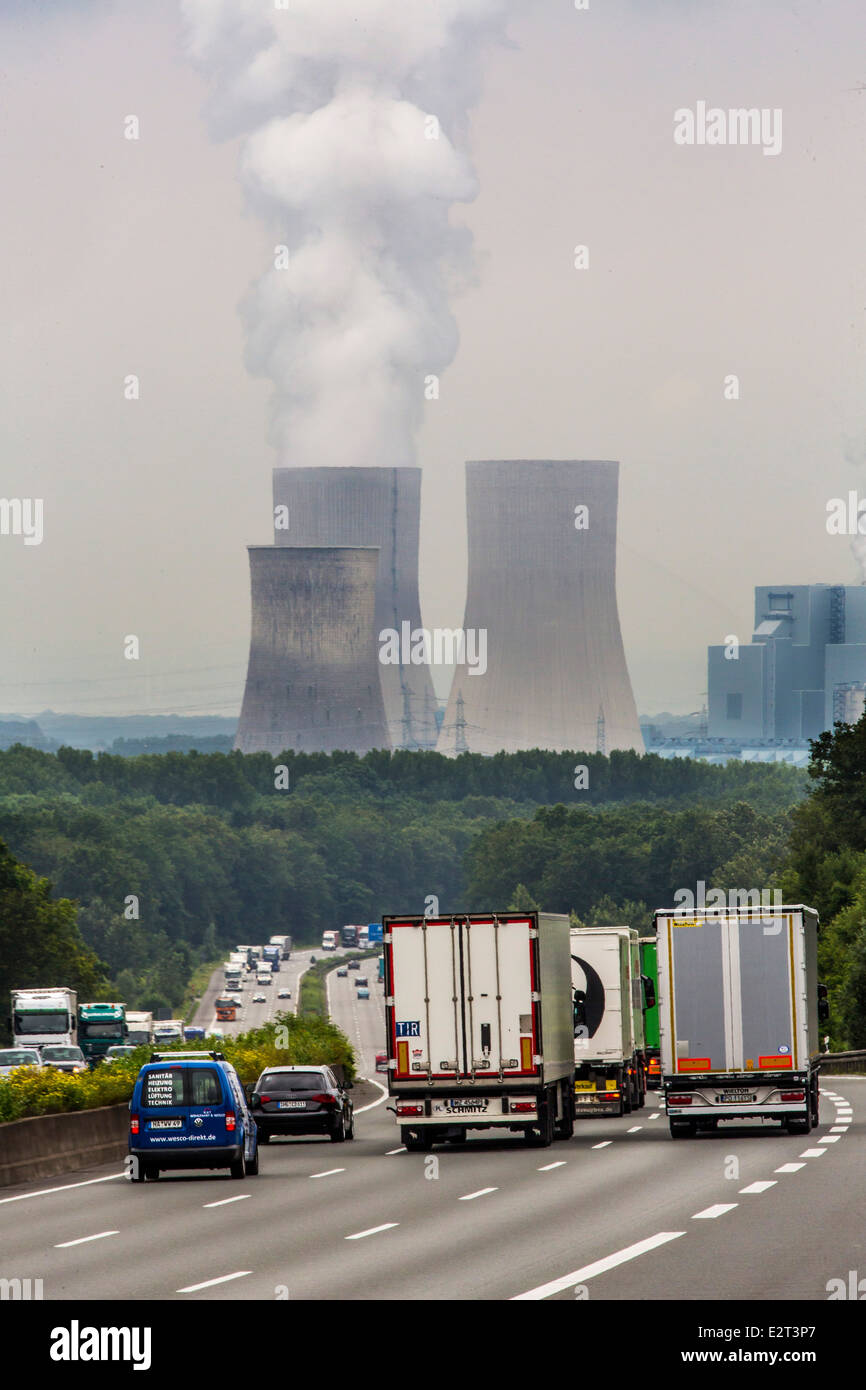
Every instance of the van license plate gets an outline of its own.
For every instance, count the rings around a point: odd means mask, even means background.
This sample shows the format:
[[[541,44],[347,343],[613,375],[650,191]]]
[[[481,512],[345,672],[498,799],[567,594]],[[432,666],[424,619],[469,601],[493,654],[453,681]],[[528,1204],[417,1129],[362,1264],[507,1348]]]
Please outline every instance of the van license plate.
[[[726,1091],[719,1097],[720,1103],[748,1103],[756,1101],[756,1094],[745,1091]]]
[[[180,1118],[170,1118],[153,1120],[149,1124],[151,1129],[179,1129],[183,1127],[183,1120]]]
[[[278,1102],[278,1109],[306,1109],[306,1102],[302,1101],[282,1101]]]

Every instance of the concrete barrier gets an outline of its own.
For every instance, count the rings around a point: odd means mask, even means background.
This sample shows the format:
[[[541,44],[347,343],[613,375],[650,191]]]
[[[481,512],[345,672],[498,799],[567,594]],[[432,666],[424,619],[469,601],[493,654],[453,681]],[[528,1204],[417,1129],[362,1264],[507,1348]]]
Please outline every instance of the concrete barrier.
[[[128,1105],[123,1104],[97,1109],[26,1118],[0,1125],[0,1188],[116,1161],[121,1162],[126,1155],[129,1117]]]

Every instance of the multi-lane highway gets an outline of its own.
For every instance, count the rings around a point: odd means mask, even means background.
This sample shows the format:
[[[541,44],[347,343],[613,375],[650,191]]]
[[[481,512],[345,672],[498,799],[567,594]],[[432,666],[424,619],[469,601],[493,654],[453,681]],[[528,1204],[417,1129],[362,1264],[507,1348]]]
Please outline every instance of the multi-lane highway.
[[[277,1012],[296,1012],[299,985],[301,977],[309,967],[311,956],[321,957],[321,953],[309,948],[293,951],[288,960],[283,961],[271,984],[260,986],[256,984],[254,973],[244,976],[241,991],[243,1004],[235,1023],[217,1022],[215,1012],[215,999],[225,992],[224,977],[222,967],[214,973],[192,1019],[193,1024],[203,1027],[209,1032],[215,1028],[221,1029],[226,1036],[233,1036],[261,1026],[272,1019]],[[292,996],[287,1000],[278,998],[279,992],[288,989]],[[253,1003],[254,996],[261,994],[265,997],[265,1003]]]
[[[573,1139],[543,1150],[527,1148],[518,1136],[493,1140],[480,1133],[463,1146],[442,1146],[430,1154],[407,1154],[383,1096],[365,1102],[359,1087],[355,1142],[338,1145],[323,1139],[275,1140],[262,1152],[260,1176],[239,1183],[221,1175],[167,1175],[142,1187],[126,1183],[117,1165],[6,1191],[0,1201],[0,1238],[4,1268],[21,1278],[42,1278],[45,1299],[540,1299],[828,1300],[834,1281],[866,1276],[866,1233],[860,1219],[866,1183],[866,1077],[823,1079],[820,1127],[806,1138],[783,1135],[774,1128],[729,1127],[691,1141],[671,1141],[664,1116],[651,1102],[633,1116],[582,1120]],[[371,1078],[383,1026],[382,988],[364,967],[370,982],[370,1000],[357,1000],[353,975],[329,982],[332,1013],[359,1049],[363,1070]]]

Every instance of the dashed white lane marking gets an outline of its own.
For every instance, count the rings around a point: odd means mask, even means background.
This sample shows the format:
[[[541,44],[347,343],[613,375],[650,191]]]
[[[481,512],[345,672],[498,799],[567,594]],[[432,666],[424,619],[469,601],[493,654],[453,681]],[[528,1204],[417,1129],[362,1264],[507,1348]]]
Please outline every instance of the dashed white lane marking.
[[[826,1154],[826,1149],[815,1148],[805,1150],[798,1156],[801,1158],[812,1158]]]
[[[796,1172],[805,1167],[805,1163],[795,1162],[797,1163],[791,1162],[783,1165],[774,1170],[777,1173],[791,1173]]]
[[[204,1204],[204,1209],[219,1207],[242,1200],[246,1200],[250,1198],[252,1194],[240,1194],[240,1195]]]
[[[757,1194],[762,1193],[776,1184],[775,1180],[755,1181],[744,1188],[739,1190],[740,1194]]]
[[[543,1166],[538,1169],[538,1171],[543,1172],[550,1171],[566,1164],[566,1160],[559,1160]]]
[[[390,1156],[405,1152],[406,1152],[405,1146],[390,1151],[386,1151],[386,1156]]]
[[[626,1131],[630,1134],[638,1132],[642,1129],[642,1126],[633,1126]]]
[[[557,1279],[514,1297],[511,1301],[538,1301],[556,1294],[616,1267],[666,1243],[684,1235],[685,1231],[662,1232],[603,1258]]]
[[[385,1231],[396,1227],[400,1223],[385,1223],[383,1224],[345,1237],[346,1240],[359,1240]]]
[[[738,1204],[733,1203],[725,1204],[720,1203],[711,1206],[693,1215],[692,1219],[715,1219],[735,1208]]]
[[[831,1144],[839,1141],[840,1135],[831,1133],[818,1140],[818,1144]]]
[[[56,1244],[54,1248],[68,1248],[119,1234],[118,1230],[109,1230],[89,1236]]]
[[[311,1180],[325,1177],[341,1173],[346,1171],[345,1168],[337,1168],[332,1170],[328,1170],[314,1174],[309,1176]]]
[[[472,1193],[462,1196],[457,1200],[464,1201],[469,1201],[489,1194],[499,1190],[497,1187],[488,1187],[476,1191]]]
[[[49,1189],[45,1189],[0,1199],[0,1205],[70,1190],[81,1187],[110,1181],[125,1177],[125,1172],[121,1171],[104,1177],[64,1185]]]
[[[178,1289],[176,1293],[187,1293],[199,1291],[199,1290],[221,1284],[247,1276],[253,1271],[238,1271],[230,1274],[205,1281]]]
[[[847,1125],[839,1125],[835,1126],[832,1126],[830,1130],[830,1134],[840,1134],[847,1133],[849,1126]]]
[[[610,1145],[614,1141],[603,1141],[592,1146],[593,1149],[602,1149]]]
[[[647,1117],[652,1120],[659,1118],[660,1112],[654,1112]]]

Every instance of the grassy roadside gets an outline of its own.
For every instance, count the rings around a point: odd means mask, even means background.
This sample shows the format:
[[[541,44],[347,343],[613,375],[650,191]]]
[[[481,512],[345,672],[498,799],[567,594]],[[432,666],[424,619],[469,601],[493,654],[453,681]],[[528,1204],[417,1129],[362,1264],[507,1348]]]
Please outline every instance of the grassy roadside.
[[[328,1020],[325,976],[335,968],[346,965],[350,959],[365,960],[378,958],[381,950],[375,946],[360,952],[356,951],[348,955],[329,956],[325,959],[317,959],[315,964],[311,965],[302,977],[300,983],[298,1002],[298,1016],[302,1018],[317,1018]]]

